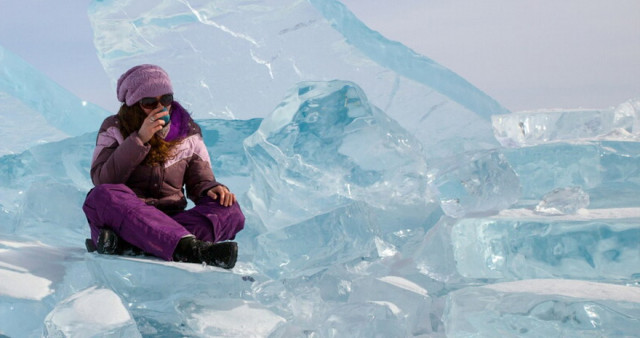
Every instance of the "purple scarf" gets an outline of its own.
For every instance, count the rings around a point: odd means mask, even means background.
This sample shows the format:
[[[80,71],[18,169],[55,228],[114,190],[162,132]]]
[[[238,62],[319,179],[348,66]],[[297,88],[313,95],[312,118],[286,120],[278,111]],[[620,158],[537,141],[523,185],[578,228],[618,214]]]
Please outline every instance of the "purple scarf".
[[[169,131],[165,138],[166,141],[172,141],[178,139],[183,138],[187,136],[189,131],[189,122],[191,119],[189,113],[176,101],[174,101],[171,106],[170,127]]]

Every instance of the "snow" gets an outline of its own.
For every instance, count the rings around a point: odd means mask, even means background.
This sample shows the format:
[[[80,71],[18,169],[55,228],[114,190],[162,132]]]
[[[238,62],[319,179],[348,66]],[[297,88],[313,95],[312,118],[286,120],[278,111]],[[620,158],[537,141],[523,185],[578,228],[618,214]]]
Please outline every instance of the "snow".
[[[52,281],[28,273],[16,271],[12,271],[13,266],[9,266],[3,265],[0,271],[0,275],[4,281],[11,281],[7,283],[3,283],[0,287],[0,295],[13,298],[35,300],[41,300],[52,293],[54,291],[50,288]]]

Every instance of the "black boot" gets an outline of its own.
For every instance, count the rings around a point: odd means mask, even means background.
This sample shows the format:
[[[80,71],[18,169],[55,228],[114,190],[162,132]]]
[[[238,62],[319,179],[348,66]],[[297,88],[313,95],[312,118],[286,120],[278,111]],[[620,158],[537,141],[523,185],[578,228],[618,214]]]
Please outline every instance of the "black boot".
[[[121,254],[121,251],[118,246],[120,238],[110,229],[101,229],[100,232],[97,243],[97,249],[98,253],[112,255]]]
[[[98,249],[97,248],[95,244],[93,243],[92,239],[88,238],[86,238],[85,241],[85,246],[87,250],[89,253],[94,252]]]
[[[132,256],[143,255],[144,253],[142,250],[130,244],[122,239],[114,232],[110,229],[102,228],[100,232],[98,239],[96,248],[97,252],[101,254],[114,255],[123,255]],[[88,244],[87,246],[88,250],[89,248]]]
[[[197,240],[195,237],[187,237],[180,240],[173,256],[176,261],[196,263],[202,263],[227,269],[230,269],[234,267],[237,260],[237,251],[238,253],[237,243],[233,242],[226,242],[214,243]]]

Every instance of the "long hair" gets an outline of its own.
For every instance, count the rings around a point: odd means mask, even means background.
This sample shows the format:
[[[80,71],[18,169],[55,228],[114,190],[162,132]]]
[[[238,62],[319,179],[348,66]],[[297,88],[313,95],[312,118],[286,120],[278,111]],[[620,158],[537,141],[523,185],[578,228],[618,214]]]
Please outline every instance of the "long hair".
[[[126,138],[133,132],[139,130],[144,120],[147,116],[140,106],[136,104],[128,107],[124,102],[121,106],[117,115],[120,127],[120,131],[124,138]],[[155,133],[149,141],[151,148],[143,162],[145,164],[153,166],[162,164],[173,157],[172,150],[173,146],[179,143],[182,140],[166,141],[161,137],[156,134]]]

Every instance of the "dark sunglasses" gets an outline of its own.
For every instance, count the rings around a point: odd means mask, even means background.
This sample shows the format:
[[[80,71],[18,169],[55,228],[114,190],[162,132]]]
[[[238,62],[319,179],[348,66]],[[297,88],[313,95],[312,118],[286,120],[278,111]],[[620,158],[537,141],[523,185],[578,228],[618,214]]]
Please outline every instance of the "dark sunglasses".
[[[173,95],[171,94],[166,94],[161,96],[159,100],[153,97],[150,97],[142,98],[139,102],[142,107],[148,109],[154,109],[157,105],[159,101],[162,105],[164,107],[168,106],[173,103]]]

